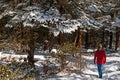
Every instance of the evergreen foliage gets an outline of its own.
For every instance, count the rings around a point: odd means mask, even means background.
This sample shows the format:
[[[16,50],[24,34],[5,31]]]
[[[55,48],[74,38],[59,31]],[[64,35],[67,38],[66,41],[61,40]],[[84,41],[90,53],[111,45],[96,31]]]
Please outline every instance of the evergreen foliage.
[[[60,69],[60,71],[62,71],[68,68],[67,65],[71,62],[70,59],[71,58],[72,58],[76,61],[72,61],[76,64],[73,65],[79,69],[77,70],[81,70],[85,68],[85,62],[82,58],[82,54],[80,50],[82,49],[80,47],[76,47],[73,43],[66,42],[68,43],[64,43],[63,45],[58,45],[58,49],[59,49],[58,53],[51,53],[51,56],[57,58],[58,59],[58,63],[59,61],[61,66]],[[71,71],[70,69],[69,71]]]
[[[0,80],[7,80],[5,79],[14,80],[18,80],[22,79],[29,80],[33,80],[35,76],[37,73],[37,71],[33,70],[35,71],[30,70],[30,68],[28,64],[25,63],[27,62],[21,63],[19,63],[14,60],[11,64],[1,65],[0,68]],[[23,72],[26,70],[27,70],[27,72]]]

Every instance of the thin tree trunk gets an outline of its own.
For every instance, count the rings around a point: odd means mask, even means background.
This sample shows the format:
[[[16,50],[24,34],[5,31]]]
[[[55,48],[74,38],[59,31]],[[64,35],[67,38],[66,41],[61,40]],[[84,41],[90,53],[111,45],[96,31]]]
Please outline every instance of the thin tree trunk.
[[[81,47],[82,39],[82,37],[81,32],[79,27],[77,31],[77,36],[75,44],[76,47]]]
[[[102,34],[102,42],[105,42],[105,29],[103,27]]]
[[[89,36],[88,29],[86,29],[87,31],[85,35],[85,48],[87,49],[89,46]]]
[[[77,36],[77,30],[75,30],[75,32],[73,34],[73,40],[74,46],[76,44]]]
[[[105,44],[108,49],[109,45],[109,31],[106,31],[105,35],[106,33],[106,37]]]
[[[36,0],[29,0],[29,5],[32,5],[35,1]]]
[[[19,32],[18,33],[17,40],[19,44],[18,45],[18,51],[22,52],[23,50],[23,25],[21,21],[18,28],[19,30],[18,29]]]
[[[112,49],[112,46],[113,34],[114,33],[110,32],[110,37],[109,48]]]
[[[82,61],[82,55],[81,51],[82,45],[82,32],[80,31],[80,27],[78,27],[77,33],[76,37],[77,35],[76,41],[75,39],[76,43],[75,41],[75,46],[80,48],[80,52],[79,56],[77,55],[75,55],[77,59],[77,61],[79,61],[77,64],[77,65],[80,69],[81,71],[82,66],[81,68],[82,64],[81,65]]]
[[[30,26],[27,31],[28,31],[28,45],[29,49],[28,51],[28,55],[27,59],[28,57],[28,63],[32,66],[30,67],[34,67],[34,49],[35,51],[34,42],[33,34],[33,30]]]
[[[60,31],[59,35],[58,36],[58,42],[60,45],[64,43],[64,37],[62,32]]]
[[[119,42],[119,35],[118,26],[116,29],[116,41],[115,46],[115,50],[117,50]]]

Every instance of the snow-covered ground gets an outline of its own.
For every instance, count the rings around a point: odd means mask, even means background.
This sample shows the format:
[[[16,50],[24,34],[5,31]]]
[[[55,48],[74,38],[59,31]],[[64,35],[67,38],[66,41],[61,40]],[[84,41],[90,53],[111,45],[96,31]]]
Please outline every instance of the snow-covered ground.
[[[118,53],[114,53],[110,54],[107,54],[107,63],[104,65],[103,78],[102,80],[119,80],[120,78],[120,54]],[[84,72],[83,70],[84,75],[85,74],[84,76],[89,79],[86,80],[98,80],[97,76],[98,76],[97,68],[96,64],[93,63],[93,56],[84,56],[84,58],[88,61],[87,63],[87,67]]]
[[[86,60],[87,66],[82,72],[76,71],[75,73],[75,71],[71,73],[69,73],[61,72],[53,76],[48,76],[44,77],[46,79],[44,80],[120,80],[120,52],[116,52],[118,53],[113,53],[107,54],[107,62],[104,66],[103,77],[103,79],[99,79],[98,76],[97,68],[96,64],[93,63],[93,54],[89,55],[85,55],[82,57]],[[49,53],[47,52],[40,51],[36,51],[34,58],[38,60],[39,61],[36,61],[35,65],[37,68],[41,68],[41,70],[43,65],[41,65],[41,61],[42,63],[45,59],[46,60],[47,57],[45,56],[49,56]],[[1,51],[0,54],[0,58],[1,60],[4,56],[5,57],[9,58],[11,56],[17,58],[15,59],[19,59],[21,57],[27,57],[27,54],[7,54],[10,52],[5,52]],[[41,80],[43,77],[39,76],[39,79],[37,80]],[[4,64],[4,62],[0,61],[0,64]]]

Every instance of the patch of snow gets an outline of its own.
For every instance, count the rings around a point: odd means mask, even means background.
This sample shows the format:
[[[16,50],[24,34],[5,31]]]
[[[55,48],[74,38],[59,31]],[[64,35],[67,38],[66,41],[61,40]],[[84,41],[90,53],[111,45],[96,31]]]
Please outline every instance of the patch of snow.
[[[9,27],[12,28],[14,26],[10,24],[6,24],[5,27]]]
[[[87,9],[91,11],[92,12],[101,12],[96,5],[91,5],[86,8],[84,9]]]
[[[58,23],[60,24],[57,24],[57,29],[62,32],[67,33],[72,33],[70,32],[74,31],[79,27],[81,27],[81,23],[76,20],[65,20],[67,21],[62,21]]]
[[[101,27],[102,25],[102,24],[95,20],[92,20],[88,18],[84,18],[80,20],[81,24],[85,27],[90,28],[96,28],[97,29]]]
[[[10,11],[9,10],[8,15],[12,16],[17,12],[14,11]]]
[[[41,9],[35,6],[29,6],[23,9],[28,11],[37,10]]]
[[[112,65],[109,69],[110,71],[114,71],[118,70],[118,66],[113,65],[113,67]]]
[[[51,53],[57,53],[57,49],[53,49],[52,48]]]
[[[34,17],[38,14],[35,12],[30,12],[30,14],[28,14],[32,17]]]
[[[44,56],[40,55],[39,56],[35,55],[34,54],[34,58],[40,60],[46,60],[46,58]]]
[[[11,19],[13,20],[20,20],[20,18],[17,14],[14,18]]]
[[[59,35],[59,31],[55,30],[53,32],[54,36],[55,36]]]
[[[20,3],[15,7],[17,8],[25,6],[26,7],[25,5],[27,4],[25,3]]]
[[[94,52],[98,49],[87,49],[87,52]]]
[[[23,22],[24,27],[34,27],[36,25],[28,22],[27,22]]]
[[[6,11],[5,12],[0,14],[0,18],[1,20],[4,16],[8,15],[12,16],[17,12],[13,11],[8,11],[10,10]]]
[[[120,16],[118,17],[116,17],[115,20],[116,22],[120,22]]]
[[[119,27],[120,27],[120,22],[114,22],[112,25],[112,26]]]

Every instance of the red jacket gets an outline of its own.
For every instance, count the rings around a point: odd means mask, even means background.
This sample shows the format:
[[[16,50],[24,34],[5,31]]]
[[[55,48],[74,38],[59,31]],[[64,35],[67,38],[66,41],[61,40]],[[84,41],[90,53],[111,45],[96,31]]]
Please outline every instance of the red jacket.
[[[101,64],[105,64],[106,62],[106,54],[104,50],[99,51],[98,49],[94,54],[94,63]]]

